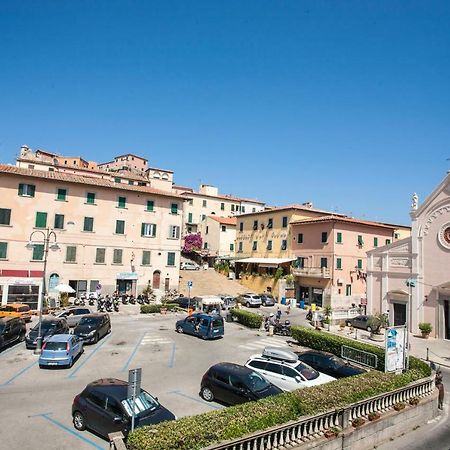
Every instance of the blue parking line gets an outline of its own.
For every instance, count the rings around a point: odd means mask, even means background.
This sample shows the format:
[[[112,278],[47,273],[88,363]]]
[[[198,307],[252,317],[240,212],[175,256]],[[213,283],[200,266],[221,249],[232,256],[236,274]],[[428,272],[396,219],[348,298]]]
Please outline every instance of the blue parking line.
[[[127,370],[138,349],[146,333],[143,333],[142,335],[135,346],[131,354],[123,368],[122,367],[121,372],[123,372]]]
[[[2,387],[10,384],[17,378],[27,371],[32,367],[38,363],[38,360],[34,361],[30,364],[21,370],[8,380],[0,385],[0,387]]]
[[[58,421],[50,417],[51,413],[47,413],[43,414],[38,414],[32,417],[36,417],[40,416],[49,421],[61,429],[70,434],[83,441],[93,447],[99,450],[105,450],[105,447],[103,447],[99,445],[90,439],[82,435]]]
[[[108,336],[104,338],[102,343],[95,348],[84,360],[82,363],[78,364],[76,368],[66,377],[68,378],[74,378],[76,373],[82,368],[97,351],[108,341],[112,334],[112,333],[108,335]]]
[[[218,409],[223,409],[223,407],[212,404],[205,401],[201,399],[189,396],[185,394],[178,390],[176,390],[174,391],[168,392],[168,394],[174,394],[202,404],[208,406],[213,409],[220,410]]]
[[[170,368],[173,368],[174,364],[175,356],[176,344],[174,343],[172,343],[172,349],[168,364],[169,369]]]

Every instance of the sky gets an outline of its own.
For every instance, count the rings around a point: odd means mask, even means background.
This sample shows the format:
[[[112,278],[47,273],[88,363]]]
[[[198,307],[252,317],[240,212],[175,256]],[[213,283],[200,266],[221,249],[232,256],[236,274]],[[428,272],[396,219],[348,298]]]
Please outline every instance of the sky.
[[[413,192],[419,193],[419,204],[441,182],[450,167],[450,11],[450,1],[412,1],[233,0],[89,1],[1,0],[0,5],[0,162],[13,164],[21,145],[101,162],[110,161],[113,156],[129,152],[148,158],[150,166],[173,170],[176,184],[197,188],[201,182],[218,186],[220,193],[258,199],[274,206],[310,201],[318,208],[347,214],[354,217],[410,225],[409,211]]]

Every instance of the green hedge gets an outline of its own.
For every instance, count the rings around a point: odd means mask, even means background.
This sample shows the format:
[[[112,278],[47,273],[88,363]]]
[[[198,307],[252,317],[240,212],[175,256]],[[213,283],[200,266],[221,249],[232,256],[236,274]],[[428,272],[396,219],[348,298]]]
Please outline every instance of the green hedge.
[[[180,308],[177,304],[173,304],[167,303],[169,304],[159,304],[141,305],[140,309],[140,313],[143,314],[156,313],[160,313],[162,308],[165,308],[169,310],[178,310],[182,311],[184,309]]]
[[[230,312],[233,317],[241,324],[250,328],[260,328],[263,320],[263,316],[245,310],[235,309],[231,309]]]

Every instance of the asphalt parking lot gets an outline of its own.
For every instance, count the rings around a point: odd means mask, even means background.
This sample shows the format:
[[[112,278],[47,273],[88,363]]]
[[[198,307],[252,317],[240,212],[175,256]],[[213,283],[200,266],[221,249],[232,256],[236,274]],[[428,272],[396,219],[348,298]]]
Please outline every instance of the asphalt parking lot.
[[[109,443],[88,431],[78,432],[73,428],[71,414],[72,399],[90,382],[100,378],[110,377],[128,380],[128,369],[142,367],[142,387],[158,398],[161,403],[179,417],[224,408],[221,404],[204,402],[198,395],[202,376],[209,367],[217,362],[226,361],[244,364],[250,355],[260,352],[265,346],[285,347],[288,339],[278,336],[268,337],[265,332],[247,329],[236,323],[225,323],[225,337],[214,341],[206,341],[192,336],[176,333],[174,329],[176,320],[186,316],[182,313],[163,315],[137,315],[138,307],[131,306],[111,315],[112,332],[94,345],[86,345],[84,353],[70,369],[39,369],[38,357],[22,343],[9,348],[0,353],[0,432],[0,448],[11,449],[17,448],[26,449],[44,448],[49,449],[108,449]],[[268,313],[274,308],[261,308],[261,312]],[[37,322],[35,317],[32,326]]]

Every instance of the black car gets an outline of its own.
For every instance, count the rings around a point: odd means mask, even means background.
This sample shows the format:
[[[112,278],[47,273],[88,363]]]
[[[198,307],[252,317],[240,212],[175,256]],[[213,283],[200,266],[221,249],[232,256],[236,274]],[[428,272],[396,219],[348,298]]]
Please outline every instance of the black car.
[[[318,371],[337,378],[347,377],[361,374],[366,372],[365,369],[351,365],[346,361],[333,354],[319,351],[308,351],[304,352],[296,352],[299,360],[309,365]]]
[[[227,404],[232,405],[256,400],[281,393],[283,391],[268,381],[260,374],[244,366],[232,363],[223,362],[212,366],[204,375],[201,382],[200,396],[207,401],[217,400]]]
[[[43,341],[47,338],[56,334],[69,334],[69,327],[65,318],[58,318],[46,318],[42,320],[41,325],[41,336]],[[26,337],[26,348],[31,349],[35,349],[37,345],[36,341],[38,337],[39,331],[39,323],[37,323],[30,331]]]
[[[96,343],[103,337],[109,333],[111,329],[111,324],[109,314],[105,313],[95,313],[82,317],[78,324],[74,329],[73,333],[82,339],[84,343]]]
[[[194,298],[182,297],[178,297],[171,300],[170,300],[169,304],[175,304],[181,308],[186,309],[190,308],[195,310],[196,306],[196,301]]]
[[[262,305],[263,306],[274,306],[276,303],[276,301],[274,297],[270,294],[260,294]]]
[[[26,327],[25,322],[22,318],[9,317],[7,318],[0,319],[0,350],[9,345],[16,342],[21,342],[25,339],[26,331]]]
[[[77,430],[82,431],[89,429],[106,438],[111,433],[120,431],[126,436],[131,428],[132,400],[128,398],[128,382],[116,379],[100,379],[87,385],[85,389],[74,398],[72,409],[73,425]],[[135,427],[156,424],[163,421],[176,420],[175,416],[158,402],[158,399],[141,389],[140,395],[136,398],[134,407],[135,415]]]

